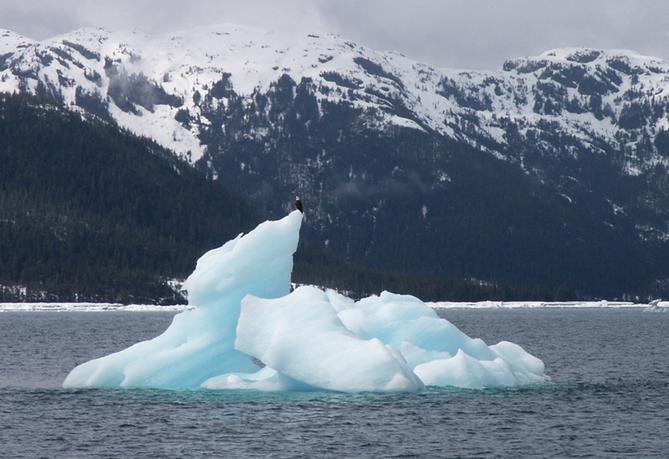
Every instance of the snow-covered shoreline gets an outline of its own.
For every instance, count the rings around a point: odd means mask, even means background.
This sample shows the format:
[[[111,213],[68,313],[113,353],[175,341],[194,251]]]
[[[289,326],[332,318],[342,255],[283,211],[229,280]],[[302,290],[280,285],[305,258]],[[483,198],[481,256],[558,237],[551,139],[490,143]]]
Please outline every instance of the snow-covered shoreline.
[[[0,312],[179,312],[192,308],[187,305],[170,305],[132,304],[125,305],[118,303],[66,302],[55,303],[51,302],[8,302],[0,304]],[[430,302],[426,304],[435,309],[619,309],[623,308],[646,309],[650,308],[649,304],[641,303],[610,301],[558,302],[520,301],[491,301],[469,302]],[[657,304],[653,309],[657,310],[669,310],[669,301],[664,301]]]
[[[427,304],[436,309],[544,309],[548,308],[555,309],[590,309],[599,308],[606,309],[637,308],[644,309],[650,306],[645,303],[639,303],[616,301],[584,301],[562,302],[522,301],[491,301],[469,302],[431,302]],[[660,302],[659,307],[669,307],[669,302]]]
[[[187,305],[169,305],[131,304],[127,305],[116,303],[89,303],[83,302],[77,303],[73,302],[69,303],[29,302],[16,302],[12,303],[0,303],[0,312],[179,312],[192,308]]]

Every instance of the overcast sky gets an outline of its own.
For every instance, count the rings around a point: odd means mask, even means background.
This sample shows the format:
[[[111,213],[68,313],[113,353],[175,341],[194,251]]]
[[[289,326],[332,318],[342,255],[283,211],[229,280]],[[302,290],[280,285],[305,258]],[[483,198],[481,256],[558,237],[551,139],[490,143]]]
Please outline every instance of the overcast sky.
[[[42,39],[83,26],[99,26],[109,29],[137,29],[152,33],[175,31],[193,26],[224,22],[240,23],[279,31],[308,32],[334,32],[377,49],[396,50],[416,59],[444,67],[498,69],[506,58],[537,54],[556,47],[579,46],[632,49],[647,54],[669,59],[669,0],[273,0],[23,0],[0,0],[0,28],[7,28],[36,39]]]

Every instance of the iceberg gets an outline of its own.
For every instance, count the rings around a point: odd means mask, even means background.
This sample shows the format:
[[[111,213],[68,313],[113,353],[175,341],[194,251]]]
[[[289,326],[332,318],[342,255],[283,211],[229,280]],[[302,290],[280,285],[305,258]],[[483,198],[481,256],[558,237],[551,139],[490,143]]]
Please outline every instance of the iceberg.
[[[252,231],[204,254],[183,286],[188,291],[189,309],[176,315],[168,329],[156,338],[138,343],[122,351],[84,363],[73,369],[62,384],[66,388],[135,388],[236,390],[247,389],[266,391],[301,390],[416,392],[427,386],[453,386],[465,388],[501,387],[540,383],[550,379],[545,375],[543,362],[515,344],[504,341],[490,347],[480,339],[470,338],[450,322],[439,317],[431,307],[415,297],[386,292],[356,301],[331,290],[302,285],[290,293],[293,256],[298,244],[303,213],[295,211],[281,219],[262,223]]]
[[[236,329],[242,298],[248,294],[269,298],[281,297],[289,292],[294,253],[297,247],[302,216],[299,212],[294,212],[278,221],[266,221],[248,234],[239,236],[220,247],[206,253],[197,261],[196,268],[183,285],[189,296],[189,303],[193,308],[176,315],[167,330],[154,339],[138,343],[122,351],[78,365],[66,378],[62,386],[68,388],[112,388],[117,387],[183,389],[199,387],[207,379],[229,372],[254,373],[258,368],[252,358],[234,348]]]

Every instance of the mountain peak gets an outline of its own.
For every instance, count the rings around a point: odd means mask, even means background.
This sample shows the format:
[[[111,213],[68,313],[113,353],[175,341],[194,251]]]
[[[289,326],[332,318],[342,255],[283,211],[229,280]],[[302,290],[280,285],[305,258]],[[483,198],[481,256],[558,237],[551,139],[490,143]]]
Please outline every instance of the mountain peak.
[[[7,29],[0,28],[0,54],[14,52],[18,49],[28,46],[35,43],[35,41],[29,38]]]

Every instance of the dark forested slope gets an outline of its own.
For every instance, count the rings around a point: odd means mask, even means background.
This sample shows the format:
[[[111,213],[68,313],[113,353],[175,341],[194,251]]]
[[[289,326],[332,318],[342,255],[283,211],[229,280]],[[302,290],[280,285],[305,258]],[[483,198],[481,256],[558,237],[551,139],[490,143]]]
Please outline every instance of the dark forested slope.
[[[258,214],[240,196],[225,189],[220,183],[205,180],[202,175],[153,142],[123,132],[114,124],[88,119],[43,100],[21,95],[1,95],[0,100],[0,283],[7,299],[10,295],[8,286],[26,286],[29,298],[137,301],[174,300],[173,294],[165,280],[187,275],[202,252],[251,227],[259,220]]]
[[[315,209],[308,198],[303,242],[297,254],[294,280],[342,289],[361,294],[389,290],[417,295],[425,299],[570,299],[582,293],[613,297],[623,292],[651,294],[664,288],[651,282],[666,272],[666,248],[638,243],[630,223],[620,216],[612,225],[601,224],[605,210],[586,193],[573,193],[583,205],[576,206],[504,162],[459,145],[431,142],[404,129],[400,131],[371,143],[365,131],[339,137],[337,159],[344,162],[369,159],[377,168],[358,165],[369,181],[384,184],[371,194],[346,192],[334,196],[342,211],[331,215],[329,225],[323,226],[322,209]],[[321,170],[308,180],[291,180],[292,185],[275,188],[271,199],[257,199],[265,209],[260,212],[232,187],[249,195],[263,188],[263,179],[233,173],[236,155],[253,153],[255,145],[224,145],[231,164],[212,158],[220,178],[214,181],[153,142],[121,130],[114,122],[68,110],[56,103],[25,95],[0,95],[0,299],[95,300],[134,302],[170,302],[183,300],[168,284],[169,279],[182,279],[193,269],[196,259],[204,252],[269,217],[278,217],[285,211],[294,192],[308,190],[312,181],[327,184],[334,179]],[[276,135],[269,155],[258,152],[254,164],[271,178],[286,164],[308,164],[314,135],[302,135],[288,125],[282,136]],[[438,167],[449,170],[448,188],[426,188],[418,178],[431,172],[432,161],[444,162]],[[430,150],[446,152],[425,162],[412,153]],[[394,154],[392,163],[373,163],[383,152]],[[315,121],[309,129],[325,133],[326,127]],[[339,116],[347,122],[356,115],[345,111]],[[319,234],[328,234],[330,244],[321,244]],[[372,209],[375,213],[371,223],[364,218]],[[403,169],[423,172],[403,176]]]

